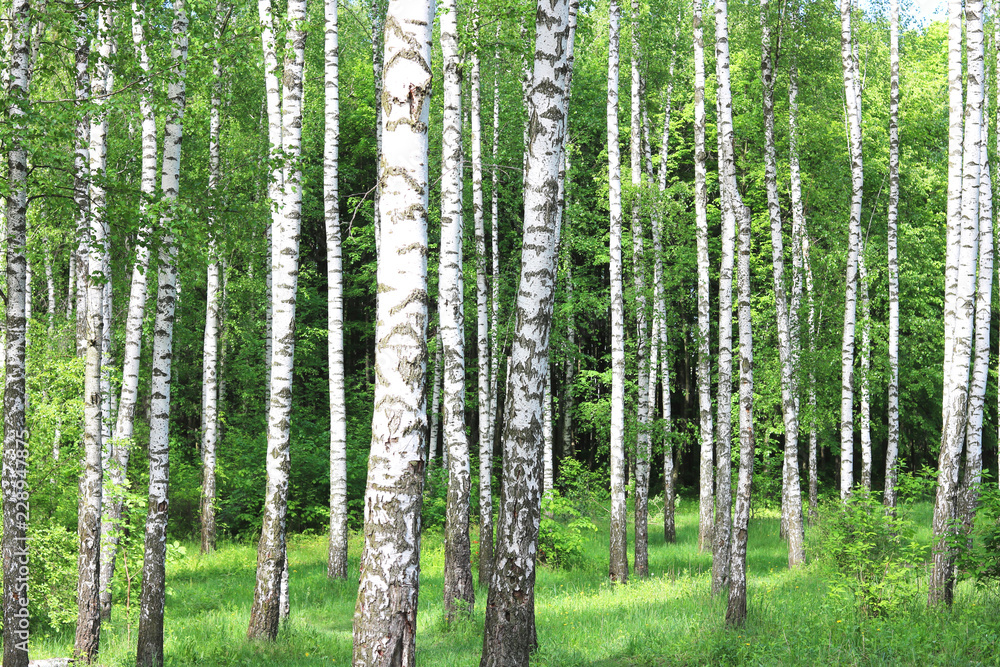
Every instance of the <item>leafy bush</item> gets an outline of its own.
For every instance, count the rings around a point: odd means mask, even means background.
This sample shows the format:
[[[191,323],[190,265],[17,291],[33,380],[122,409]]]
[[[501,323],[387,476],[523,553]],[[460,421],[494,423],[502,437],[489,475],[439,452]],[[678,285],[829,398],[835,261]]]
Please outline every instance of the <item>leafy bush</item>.
[[[977,514],[971,549],[967,548],[961,553],[959,567],[981,584],[988,584],[1000,581],[1000,491],[993,485],[983,485],[981,489],[980,504]]]
[[[432,461],[427,469],[424,488],[423,501],[421,513],[421,530],[436,529],[443,529],[446,521],[447,489],[448,483],[448,470],[442,466],[440,457]]]
[[[609,480],[607,473],[589,470],[584,463],[569,457],[560,460],[557,487],[561,489],[564,497],[579,506],[589,508],[593,506],[604,508],[609,497]]]
[[[584,565],[585,560],[583,548],[584,542],[583,530],[597,532],[597,527],[587,518],[583,516],[570,499],[563,496],[553,488],[543,496],[541,507],[542,511],[540,523],[538,543],[538,557],[541,562],[557,567],[568,569]]]
[[[32,622],[40,622],[58,632],[62,627],[75,625],[77,617],[77,602],[76,597],[78,577],[77,566],[78,543],[76,534],[60,526],[38,526],[32,525],[29,530],[28,610]]]
[[[859,488],[854,490],[847,501],[833,500],[822,506],[817,527],[816,557],[828,563],[843,576],[830,584],[830,595],[854,600],[862,614],[870,616],[885,616],[915,591],[916,579],[914,568],[925,560],[928,550],[912,539],[913,525],[906,515],[905,507],[892,514],[874,497]]]

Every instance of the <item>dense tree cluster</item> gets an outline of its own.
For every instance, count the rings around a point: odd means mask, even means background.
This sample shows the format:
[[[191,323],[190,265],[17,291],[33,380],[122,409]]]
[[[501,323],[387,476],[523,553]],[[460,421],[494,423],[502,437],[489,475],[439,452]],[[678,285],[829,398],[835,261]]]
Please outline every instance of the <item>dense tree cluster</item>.
[[[712,593],[728,592],[727,624],[746,620],[746,549],[751,503],[780,505],[790,568],[804,564],[803,535],[820,496],[884,490],[884,505],[895,508],[897,474],[929,464],[938,468],[930,604],[953,600],[956,532],[971,527],[985,470],[996,460],[996,386],[989,382],[994,265],[990,153],[1000,150],[1000,106],[986,82],[1000,74],[997,17],[985,18],[982,0],[950,1],[948,24],[900,18],[898,3],[862,8],[847,0],[761,0],[760,5],[644,0],[454,0],[288,1],[196,0],[94,4],[0,0],[4,39],[0,100],[6,266],[3,477],[4,665],[28,664],[16,618],[40,615],[21,583],[20,550],[38,526],[78,532],[76,656],[87,663],[99,654],[101,620],[111,617],[120,558],[143,560],[137,663],[162,665],[167,541],[197,537],[205,554],[221,539],[258,539],[257,580],[248,638],[274,640],[288,611],[288,532],[329,533],[328,577],[347,578],[349,533],[360,530],[364,543],[355,620],[355,665],[413,665],[422,531],[438,519],[421,506],[435,475],[443,475],[444,597],[448,624],[473,612],[477,583],[488,591],[483,665],[522,665],[536,645],[533,586],[543,498],[557,496],[559,472],[570,461],[597,474],[610,499],[609,578],[620,585],[629,581],[628,501],[635,517],[633,577],[648,576],[650,504],[662,503],[665,540],[673,540],[677,489],[699,499],[699,548],[713,555]],[[478,570],[471,536],[478,522]]]

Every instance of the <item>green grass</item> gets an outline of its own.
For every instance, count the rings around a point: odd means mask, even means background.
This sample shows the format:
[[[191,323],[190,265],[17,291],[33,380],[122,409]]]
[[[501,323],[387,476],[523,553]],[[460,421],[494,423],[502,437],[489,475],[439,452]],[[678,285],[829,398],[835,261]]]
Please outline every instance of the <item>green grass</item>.
[[[586,539],[586,567],[568,571],[540,568],[536,586],[536,617],[540,646],[531,664],[542,666],[630,667],[672,665],[939,665],[1000,664],[1000,654],[994,649],[1000,636],[999,592],[961,584],[951,611],[927,610],[925,572],[914,572],[915,587],[889,618],[864,618],[850,602],[830,593],[828,585],[836,576],[818,562],[794,572],[787,570],[787,551],[779,537],[777,516],[760,516],[751,523],[749,554],[749,623],[740,630],[723,628],[725,601],[709,596],[711,560],[696,550],[697,515],[694,503],[684,502],[677,517],[678,544],[663,545],[660,516],[651,518],[650,577],[618,588],[607,583],[607,525]],[[349,582],[329,582],[325,576],[326,548],[324,537],[296,536],[290,542],[292,618],[275,643],[247,643],[245,636],[254,582],[255,552],[251,545],[225,544],[212,556],[200,557],[194,544],[169,563],[165,637],[167,665],[350,665],[351,632],[361,544],[358,536],[351,541]],[[468,667],[478,664],[482,643],[483,611],[487,591],[479,589],[474,617],[450,629],[443,623],[442,592],[443,544],[439,535],[424,535],[418,620],[417,665]],[[128,626],[123,594],[118,598],[112,622],[103,628],[100,663],[108,666],[133,664],[138,580],[132,586],[132,625]],[[37,630],[32,643],[32,658],[70,655],[72,636],[68,632],[50,637]],[[930,506],[917,506],[918,540],[930,542]]]

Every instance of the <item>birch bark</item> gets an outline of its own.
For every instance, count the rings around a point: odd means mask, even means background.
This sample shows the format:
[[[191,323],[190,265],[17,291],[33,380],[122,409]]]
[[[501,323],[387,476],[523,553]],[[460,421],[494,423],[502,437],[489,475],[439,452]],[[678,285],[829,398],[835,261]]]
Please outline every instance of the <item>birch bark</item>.
[[[529,99],[530,130],[524,211],[524,235],[515,332],[511,351],[509,386],[520,390],[508,392],[504,430],[504,465],[496,552],[487,605],[481,667],[519,666],[527,664],[530,652],[537,646],[534,618],[534,580],[540,510],[541,408],[548,365],[549,342],[555,293],[558,236],[559,232],[558,201],[563,137],[566,123],[565,108],[569,30],[568,0],[541,0],[537,3],[534,72]]]
[[[149,455],[150,461],[148,508],[145,537],[136,662],[139,667],[161,667],[163,663],[163,629],[165,590],[166,528],[168,507],[169,421],[171,386],[172,346],[177,274],[176,251],[171,230],[175,223],[174,207],[179,194],[181,149],[185,100],[185,83],[188,42],[188,21],[184,0],[175,0],[172,28],[171,77],[168,87],[168,113],[165,126],[161,180],[161,195],[166,205],[160,221],[165,232],[159,255],[157,310],[154,325],[153,360]]]
[[[865,257],[865,247],[863,243],[859,253],[859,285],[861,314],[860,318],[861,340],[859,359],[860,373],[860,440],[861,462],[861,486],[868,493],[871,489],[872,461],[871,408],[870,374],[871,370],[871,304],[869,295],[867,267]]]
[[[147,244],[152,232],[147,204],[155,196],[158,159],[157,154],[156,122],[152,102],[152,89],[147,85],[140,89],[141,136],[140,229],[136,245],[136,258],[132,270],[122,363],[122,385],[116,421],[110,445],[111,452],[107,472],[109,501],[105,504],[102,521],[101,586],[101,613],[103,618],[111,618],[112,594],[111,586],[120,536],[123,507],[123,491],[132,445],[135,409],[137,403],[143,320],[148,288],[148,267],[150,254]],[[144,11],[142,5],[132,2],[132,37],[141,69],[148,74],[150,70],[143,25]]]
[[[384,143],[379,175],[381,186],[379,218],[383,221],[380,255],[391,260],[378,262],[379,297],[376,336],[376,378],[371,450],[365,502],[365,545],[361,560],[361,577],[354,619],[354,666],[414,666],[415,640],[420,564],[420,513],[422,496],[426,421],[425,403],[427,307],[428,117],[431,89],[431,47],[434,2],[390,1],[386,18],[384,87],[381,98]]]
[[[473,41],[470,54],[470,117],[473,207],[476,253],[477,357],[479,469],[480,524],[479,571],[480,584],[487,582],[492,551],[492,505],[491,501],[492,459],[492,442],[490,438],[490,407],[492,387],[490,383],[491,351],[489,341],[489,297],[487,275],[487,256],[483,193],[481,72],[479,35],[480,25],[478,0],[471,2],[471,36]]]
[[[982,122],[981,127],[978,261],[974,332],[974,351],[966,433],[966,444],[965,463],[956,512],[966,534],[971,534],[978,506],[982,476],[983,426],[985,400],[989,374],[990,334],[992,311],[993,264],[994,266],[992,186],[987,147],[987,122]],[[986,87],[985,80],[989,73],[984,72],[984,92]]]
[[[896,490],[900,429],[899,402],[899,285],[898,240],[899,168],[899,137],[898,128],[899,106],[899,0],[890,0],[890,100],[889,133],[889,195],[887,213],[887,254],[889,293],[888,351],[889,369],[888,400],[888,431],[886,455],[886,468],[883,501],[888,508],[895,508],[897,500]]]
[[[440,34],[444,72],[444,96],[442,152],[441,245],[439,272],[439,307],[441,338],[444,350],[443,418],[444,426],[444,446],[448,451],[448,487],[446,505],[444,587],[444,604],[448,623],[471,612],[476,597],[472,580],[469,529],[470,487],[471,479],[468,440],[465,427],[465,384],[462,177],[462,139],[461,74],[458,45],[458,6],[456,0],[441,0]]]
[[[631,110],[630,161],[631,183],[635,191],[631,207],[633,251],[633,278],[635,293],[635,312],[637,332],[636,350],[638,402],[637,409],[636,477],[635,482],[635,575],[642,577],[648,576],[648,494],[651,447],[649,424],[650,419],[649,356],[650,335],[647,322],[644,234],[640,205],[642,180],[641,158],[642,130],[641,100],[642,94],[642,83],[640,73],[641,54],[639,28],[640,12],[638,0],[631,0],[632,27],[631,36]]]
[[[347,463],[344,347],[343,264],[339,201],[339,45],[338,4],[336,0],[324,0],[325,18],[325,86],[324,109],[325,116],[324,159],[324,211],[326,230],[328,302],[328,332],[330,436],[330,519],[327,576],[332,579],[346,579],[348,555],[347,508]]]
[[[761,0],[760,7],[761,37],[761,66],[765,145],[765,175],[772,250],[772,272],[776,311],[779,354],[781,369],[782,412],[784,428],[783,487],[783,520],[789,545],[788,559],[790,568],[804,564],[804,539],[798,466],[799,406],[790,312],[785,289],[784,266],[784,245],[778,188],[774,130],[774,77],[768,0]]]
[[[105,228],[106,193],[103,185],[105,180],[107,124],[103,101],[108,89],[110,46],[108,18],[105,9],[99,9],[96,40],[98,55],[91,83],[91,95],[97,106],[89,121],[90,191],[87,282],[84,390],[84,442],[83,473],[81,477],[78,522],[79,542],[77,600],[78,611],[73,655],[89,664],[96,656],[100,641],[100,570],[102,489],[103,483],[102,350],[104,319],[104,283],[107,268],[104,259],[107,253]]]
[[[700,458],[699,489],[699,525],[698,542],[699,552],[713,547],[713,432],[711,386],[710,320],[708,227],[707,216],[707,154],[705,140],[706,135],[704,45],[701,1],[693,0],[694,93],[695,209],[697,233],[698,291],[698,357],[697,376],[699,403]]]
[[[284,158],[281,168],[282,192],[272,213],[271,278],[271,303],[272,321],[267,442],[267,480],[261,535],[258,547],[257,576],[247,635],[248,639],[275,639],[282,616],[281,579],[287,566],[285,531],[289,479],[290,425],[295,336],[294,332],[298,269],[299,237],[302,203],[300,154],[301,150],[303,78],[306,10],[305,0],[290,0],[287,9],[287,46],[282,75],[280,92],[271,88],[273,80],[266,78],[270,126],[278,122],[270,113],[276,95],[281,105],[281,136],[279,146]],[[261,22],[266,24],[271,15],[270,0],[261,0],[258,6]],[[268,62],[267,36],[262,36],[266,67]]]
[[[657,332],[652,338],[659,349],[660,361],[662,415],[664,434],[664,540],[668,543],[676,542],[675,513],[675,480],[672,429],[670,363],[668,344],[665,295],[663,283],[664,273],[662,250],[662,233],[660,213],[655,212],[652,221],[652,231],[654,251],[654,304]],[[661,141],[658,183],[661,197],[666,190],[667,176],[667,167],[675,54],[672,49],[669,70],[669,77],[666,90],[665,116]]]
[[[716,37],[715,42],[716,55],[720,201],[722,212],[722,244],[719,281],[719,322],[716,468],[716,496],[712,582],[712,592],[717,595],[727,585],[730,569],[732,530],[731,452],[732,430],[732,332],[734,247],[736,234],[737,218],[742,215],[742,206],[736,182],[731,90],[729,79],[728,7],[725,0],[715,0]]]
[[[4,405],[4,434],[2,478],[3,530],[2,538],[3,586],[3,664],[15,667],[27,667],[29,628],[20,621],[28,617],[28,545],[26,532],[28,517],[27,496],[28,451],[25,412],[25,294],[28,156],[25,144],[26,114],[28,110],[29,0],[13,0],[10,15],[10,44],[8,74],[2,82],[8,97],[7,120],[12,130],[6,143],[7,175],[10,190],[6,202],[6,283]]]
[[[840,437],[841,455],[840,488],[841,499],[846,499],[854,483],[854,421],[853,416],[854,382],[853,374],[854,360],[858,280],[858,258],[860,251],[860,220],[863,190],[863,172],[859,100],[857,93],[857,77],[856,62],[852,51],[851,0],[841,0],[840,6],[841,24],[841,54],[846,103],[846,119],[851,165],[852,197],[849,220],[844,320],[841,354],[841,383]]]
[[[201,553],[210,553],[215,550],[216,532],[215,512],[216,490],[216,449],[218,437],[220,294],[220,278],[221,264],[218,247],[219,224],[215,210],[211,211],[208,221],[208,260],[206,284],[206,318],[203,342],[202,403],[202,454],[203,474],[201,500]],[[216,53],[213,58],[213,73],[209,129],[209,172],[208,181],[209,195],[218,201],[220,172],[220,141],[221,119],[220,114],[223,72],[219,58]],[[223,2],[217,2],[214,35],[217,42],[221,42],[230,11]]]
[[[619,35],[620,11],[617,0],[609,0],[609,40],[607,118],[607,138],[609,169],[611,332],[612,344],[612,377],[610,455],[611,497],[610,541],[610,577],[612,582],[625,583],[628,577],[627,529],[625,485],[625,470],[624,375],[625,369],[623,271],[621,248],[622,221],[620,164],[618,122]]]
[[[964,131],[965,135],[961,153],[962,165],[961,220],[948,218],[949,227],[961,224],[954,309],[945,313],[945,331],[952,330],[951,358],[944,384],[943,423],[933,527],[936,542],[932,548],[933,561],[928,590],[929,605],[952,604],[954,589],[954,565],[955,553],[950,543],[956,528],[959,467],[967,425],[970,393],[969,374],[972,363],[972,339],[974,327],[976,280],[979,233],[980,152],[982,147],[981,126],[983,114],[984,84],[983,4],[981,0],[970,0],[965,9],[968,69]],[[961,47],[952,44],[949,39],[949,49]],[[958,159],[953,154],[948,160]]]

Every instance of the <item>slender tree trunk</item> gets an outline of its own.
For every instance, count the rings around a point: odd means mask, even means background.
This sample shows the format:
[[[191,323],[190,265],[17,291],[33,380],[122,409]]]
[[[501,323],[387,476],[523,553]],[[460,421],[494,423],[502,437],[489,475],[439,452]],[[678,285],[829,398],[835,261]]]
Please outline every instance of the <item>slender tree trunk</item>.
[[[611,331],[612,345],[612,379],[610,452],[611,500],[610,541],[610,577],[613,582],[626,583],[628,576],[627,531],[627,517],[625,487],[625,451],[624,378],[625,368],[623,271],[621,251],[622,217],[618,117],[619,37],[620,11],[617,0],[610,0],[607,117],[607,137],[609,169]]]
[[[138,383],[144,313],[147,297],[149,250],[142,240],[150,238],[152,227],[148,219],[147,203],[155,196],[158,158],[157,153],[156,126],[150,86],[141,88],[140,96],[142,159],[140,189],[140,209],[141,227],[136,248],[136,259],[132,271],[128,310],[126,319],[122,366],[122,384],[115,428],[112,434],[107,470],[109,499],[105,504],[102,520],[101,587],[101,613],[103,618],[111,618],[112,602],[111,584],[120,536],[124,497],[123,492],[132,444],[135,408],[138,397]],[[138,54],[140,67],[147,74],[150,70],[143,25],[144,11],[139,3],[132,3],[132,38]]]
[[[648,388],[651,369],[649,365],[648,350],[650,342],[647,320],[644,235],[640,205],[642,178],[641,164],[642,124],[641,106],[642,84],[640,73],[640,62],[641,58],[639,29],[640,7],[638,0],[631,0],[632,20],[630,169],[632,186],[636,190],[632,203],[633,273],[637,335],[636,357],[638,391],[635,496],[635,575],[642,577],[648,576],[648,495],[651,446],[649,427],[651,395]]]
[[[949,132],[947,186],[947,220],[945,272],[944,327],[944,378],[945,396],[949,395],[947,389],[951,378],[950,365],[952,361],[954,341],[954,320],[949,315],[957,309],[959,253],[961,244],[961,228],[960,224],[963,190],[963,94],[962,90],[963,72],[963,2],[959,0],[948,0],[948,79],[949,101]],[[950,221],[957,221],[953,226]]]
[[[965,463],[956,512],[959,516],[966,534],[971,534],[978,506],[982,476],[983,427],[985,399],[989,373],[990,333],[992,313],[991,302],[994,264],[992,186],[987,147],[988,143],[987,122],[982,122],[981,128],[979,211],[978,268],[974,333],[975,351],[973,359],[966,434],[966,446]],[[985,78],[989,75],[984,71],[984,92],[986,87]]]
[[[369,9],[371,23],[372,63],[375,97],[376,100],[381,100],[383,83],[384,49],[384,38],[387,10],[389,0],[372,0]],[[376,257],[380,257],[380,246],[381,234],[380,213],[381,183],[377,178],[373,198],[373,219],[376,250]],[[382,104],[375,104],[376,144],[376,156],[380,161],[383,151],[383,125],[382,121],[383,109]]]
[[[28,154],[25,146],[26,114],[28,110],[29,4],[27,0],[14,0],[9,16],[11,41],[8,75],[2,81],[8,98],[7,117],[10,133],[5,141],[9,192],[6,202],[6,280],[4,396],[4,436],[2,482],[3,526],[2,542],[3,580],[3,665],[13,667],[28,667],[28,586],[27,495],[28,459],[25,411],[25,294]]]
[[[871,396],[870,385],[871,363],[871,305],[869,295],[867,267],[865,257],[865,247],[863,243],[859,253],[859,283],[861,314],[860,320],[861,332],[861,341],[859,358],[860,374],[860,420],[861,470],[861,486],[867,492],[871,492],[872,458],[871,413]]]
[[[490,438],[490,405],[493,388],[490,382],[491,354],[489,336],[489,296],[487,280],[487,257],[483,194],[481,73],[478,36],[480,28],[478,0],[474,0],[471,6],[472,15],[471,19],[473,44],[470,55],[471,62],[470,81],[470,109],[473,206],[476,252],[477,351],[479,471],[480,522],[479,575],[480,586],[488,582],[492,552],[492,442]]]
[[[330,511],[329,544],[327,575],[332,579],[346,579],[348,563],[348,540],[346,410],[344,351],[343,264],[339,203],[339,46],[338,4],[336,0],[324,0],[325,16],[325,87],[324,206],[327,252],[329,393],[330,427]]]
[[[465,383],[462,184],[462,145],[461,76],[458,46],[458,6],[456,0],[442,0],[440,13],[442,54],[444,71],[444,131],[442,143],[441,250],[439,269],[439,307],[441,338],[444,349],[444,374],[443,397],[444,445],[448,452],[448,487],[446,507],[444,585],[444,601],[446,617],[449,623],[472,612],[475,596],[471,567],[469,524],[471,478],[468,439],[465,427]]]
[[[103,482],[101,365],[103,316],[103,287],[105,243],[104,220],[106,198],[103,186],[106,147],[104,115],[98,100],[98,108],[90,118],[89,137],[89,226],[85,242],[87,246],[86,321],[84,344],[84,396],[83,455],[78,517],[79,544],[77,598],[78,613],[73,655],[79,660],[90,664],[96,656],[100,641],[100,570],[102,486]],[[103,11],[98,11],[99,23],[96,37],[99,55],[91,82],[91,96],[102,100],[106,92],[109,49],[106,18]],[[25,313],[30,317],[30,307]]]
[[[499,86],[501,66],[499,46],[494,53],[493,127],[491,179],[492,183],[491,210],[491,249],[490,346],[493,353],[491,357],[490,376],[491,396],[488,440],[492,449],[495,444],[498,398],[500,392],[499,373],[502,354],[499,345],[500,276],[499,265],[499,177],[498,169],[500,129],[500,90]],[[489,550],[491,564],[493,551],[492,534],[492,517],[488,534],[490,539]],[[480,562],[482,562],[484,544],[482,534],[485,529],[481,526]],[[499,44],[500,30],[499,21],[496,28],[496,40]],[[492,498],[490,504],[492,509]]]
[[[899,105],[899,0],[890,0],[890,106],[889,129],[889,196],[887,214],[887,253],[889,292],[888,353],[889,365],[888,400],[888,433],[886,455],[885,480],[883,500],[886,507],[894,509],[897,503],[896,487],[900,433],[899,398],[899,286],[898,241],[899,169],[899,138],[898,127]]]
[[[750,285],[751,218],[749,209],[736,200],[743,212],[740,217],[738,274],[740,381],[740,459],[734,518],[728,604],[725,616],[726,626],[743,626],[747,616],[747,596],[746,561],[754,456],[753,395],[753,365],[750,300],[751,296]]]
[[[440,328],[438,328],[435,343],[435,351],[432,400],[430,414],[429,445],[428,462],[432,461],[437,455],[437,446],[439,439],[440,423],[439,419],[442,381],[443,354]],[[447,460],[446,451],[441,452],[445,466]]]
[[[258,548],[256,584],[247,635],[248,639],[275,640],[282,615],[281,578],[287,566],[285,530],[289,479],[290,424],[294,354],[294,331],[298,268],[298,244],[302,204],[300,155],[301,151],[303,74],[304,61],[306,6],[305,0],[290,0],[288,4],[287,52],[285,58],[280,92],[267,88],[268,99],[280,93],[281,115],[281,138],[279,146],[285,157],[281,179],[283,191],[272,214],[271,276],[272,280],[271,309],[272,315],[270,381],[267,439],[267,479],[261,536]],[[269,0],[261,0],[259,7],[261,22],[266,24],[272,13]],[[267,37],[264,37],[265,65],[268,61]],[[273,101],[268,100],[269,118]]]
[[[774,81],[768,0],[760,0],[761,40],[761,64],[765,144],[765,176],[771,235],[773,284],[774,288],[781,374],[782,413],[785,433],[783,465],[783,505],[782,518],[789,544],[789,567],[796,567],[804,563],[804,538],[798,465],[799,401],[789,306],[786,298],[784,272],[784,248],[781,215],[777,181],[777,167],[774,132]]]
[[[732,330],[733,302],[732,285],[737,218],[743,214],[736,180],[731,93],[729,83],[728,7],[725,0],[715,0],[717,89],[720,201],[722,213],[722,244],[719,280],[719,322],[716,468],[716,497],[712,583],[712,594],[719,594],[729,582],[732,531],[731,453],[732,433]]]
[[[379,262],[375,402],[367,488],[365,496],[365,545],[361,560],[361,577],[354,619],[354,666],[414,667],[415,640],[420,564],[420,528],[426,425],[425,393],[427,350],[427,294],[428,139],[427,128],[431,89],[432,2],[390,1],[386,19],[383,112],[384,143],[379,176],[382,190],[379,217],[385,221],[381,250],[392,262]]]
[[[699,552],[713,548],[713,432],[711,386],[709,251],[708,247],[706,145],[704,44],[701,1],[695,0],[693,6],[694,96],[695,208],[697,233],[698,291],[698,355],[697,378],[699,402],[700,462],[699,485],[699,523],[698,544]]]
[[[654,250],[654,308],[656,313],[657,331],[653,338],[659,348],[661,372],[661,396],[664,439],[664,540],[668,543],[676,542],[675,513],[675,481],[672,427],[670,363],[667,331],[666,302],[663,282],[664,278],[661,220],[659,212],[655,212],[652,219],[652,230]],[[674,52],[672,48],[669,70],[670,77],[667,84],[664,123],[661,143],[658,181],[661,197],[666,190],[668,153],[674,66]]]
[[[202,452],[203,474],[201,500],[201,552],[206,554],[214,551],[216,539],[215,504],[216,496],[216,448],[218,440],[220,282],[221,264],[218,247],[219,225],[216,215],[210,215],[209,220],[209,239],[206,290],[206,321],[203,342],[202,418]],[[213,58],[212,98],[210,104],[209,155],[209,190],[211,197],[220,197],[219,187],[220,171],[220,114],[222,87],[222,68],[217,53]],[[221,41],[231,10],[222,2],[216,5],[215,40]],[[216,200],[215,206],[221,208]]]
[[[955,521],[958,516],[959,467],[967,424],[970,398],[969,375],[972,362],[972,342],[974,326],[977,261],[979,234],[980,153],[982,146],[981,128],[984,97],[984,53],[982,15],[983,7],[981,0],[970,0],[965,9],[968,64],[964,140],[960,155],[963,162],[960,219],[948,218],[949,227],[961,224],[956,290],[953,298],[954,310],[948,310],[946,296],[945,331],[952,331],[951,359],[944,382],[943,423],[933,527],[936,542],[932,548],[933,562],[928,590],[929,605],[952,604],[954,589],[954,565],[955,553],[951,543],[956,531]],[[949,49],[960,47],[949,40]],[[958,155],[949,155],[949,161],[958,159]],[[952,114],[961,110],[951,109]]]
[[[540,513],[541,434],[536,424],[540,424],[555,292],[558,234],[558,184],[566,119],[565,108],[568,31],[568,0],[557,0],[537,3],[534,74],[529,99],[529,113],[532,120],[524,208],[524,236],[515,333],[511,352],[509,385],[519,391],[508,391],[504,436],[503,478],[496,553],[486,611],[481,667],[517,667],[528,664],[528,656],[537,644],[534,619],[535,559]]]
[[[863,190],[863,173],[859,100],[857,93],[857,75],[856,62],[852,51],[851,0],[841,0],[840,8],[841,20],[841,48],[843,75],[846,101],[846,120],[851,164],[852,196],[849,220],[844,321],[841,354],[841,379],[842,383],[840,424],[841,448],[840,492],[842,500],[847,498],[854,483],[853,473],[854,465],[854,423],[853,416],[854,382],[853,376],[856,318],[856,299],[858,284],[858,259],[860,251],[860,220]]]
[[[184,0],[174,0],[174,9],[171,82],[168,86],[169,109],[165,124],[161,184],[161,194],[166,206],[160,222],[165,232],[159,255],[157,311],[154,323],[153,362],[149,452],[150,464],[148,515],[146,524],[137,649],[137,666],[142,667],[160,667],[163,663],[163,629],[165,589],[166,531],[168,505],[169,429],[172,347],[177,275],[176,252],[171,231],[175,223],[173,208],[179,194],[181,148],[185,99],[185,78],[188,41],[188,22]]]

